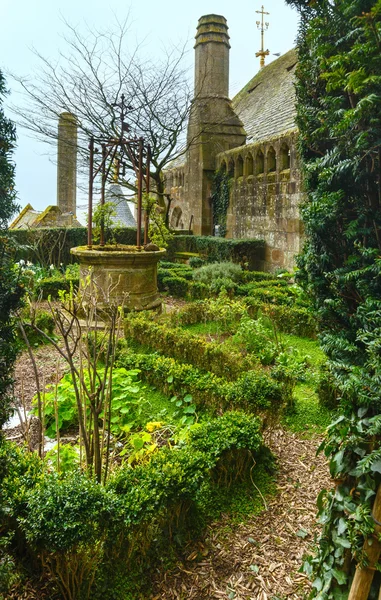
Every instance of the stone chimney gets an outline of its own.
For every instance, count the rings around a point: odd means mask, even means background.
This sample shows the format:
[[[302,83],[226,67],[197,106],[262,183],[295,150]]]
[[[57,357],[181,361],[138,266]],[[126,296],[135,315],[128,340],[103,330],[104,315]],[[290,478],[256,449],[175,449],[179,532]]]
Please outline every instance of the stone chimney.
[[[195,234],[212,235],[212,213],[210,199],[214,175],[216,168],[216,157],[218,153],[245,144],[246,136],[242,123],[233,110],[229,96],[229,52],[230,46],[226,18],[218,15],[207,15],[199,18],[195,47],[195,94],[192,104],[188,128],[188,158],[186,172],[188,185],[187,194],[189,213],[193,214]]]
[[[66,112],[60,113],[58,128],[57,176],[57,204],[62,213],[72,213],[76,216],[76,190],[77,168],[77,123],[76,118],[72,113]]]
[[[229,100],[229,50],[230,48],[228,30],[226,19],[222,16],[214,15],[200,17],[196,34],[195,53],[195,98],[208,97],[217,97]]]

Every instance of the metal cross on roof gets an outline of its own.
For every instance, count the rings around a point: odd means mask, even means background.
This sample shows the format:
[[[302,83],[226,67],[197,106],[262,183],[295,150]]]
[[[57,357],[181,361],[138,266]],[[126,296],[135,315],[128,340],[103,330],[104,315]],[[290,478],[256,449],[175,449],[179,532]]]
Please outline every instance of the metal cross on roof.
[[[261,15],[261,21],[256,21],[257,28],[261,30],[261,49],[257,52],[255,56],[260,58],[260,68],[263,68],[265,65],[265,57],[270,54],[269,50],[264,50],[264,31],[268,29],[270,23],[264,21],[264,15],[269,15],[270,13],[264,11],[264,7],[262,4],[261,11],[258,10],[255,12]]]

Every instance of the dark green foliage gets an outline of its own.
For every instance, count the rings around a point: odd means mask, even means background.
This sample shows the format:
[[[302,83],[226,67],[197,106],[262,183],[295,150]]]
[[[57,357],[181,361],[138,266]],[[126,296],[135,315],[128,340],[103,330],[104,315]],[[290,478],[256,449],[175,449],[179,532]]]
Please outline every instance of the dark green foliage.
[[[199,257],[191,257],[189,260],[189,265],[193,268],[199,268],[203,266],[205,264],[205,260]]]
[[[213,227],[216,228],[216,226],[219,228],[218,235],[223,238],[225,237],[227,230],[226,226],[228,207],[229,207],[230,191],[232,180],[232,176],[222,170],[215,172],[213,183],[213,190],[211,195],[211,199],[213,216]]]
[[[2,105],[3,97],[6,92],[4,78],[0,70],[0,429],[9,416],[10,397],[9,392],[12,381],[12,370],[17,351],[12,313],[19,305],[23,291],[18,275],[13,268],[14,246],[10,241],[7,234],[7,224],[18,207],[15,203],[16,195],[14,188],[14,165],[11,158],[16,139],[15,127],[11,121],[5,117]]]
[[[2,73],[0,70],[0,230],[6,230],[10,219],[17,209],[16,200],[16,193],[14,187],[15,166],[12,162],[12,154],[16,141],[16,132],[14,124],[5,116],[2,106],[3,98],[6,93],[5,81]]]
[[[79,278],[74,276],[57,276],[53,277],[43,278],[36,283],[35,292],[37,296],[41,296],[42,299],[46,299],[50,297],[53,299],[58,299],[60,290],[70,291],[71,286],[78,289],[79,283]]]
[[[169,292],[172,296],[176,297],[183,298],[187,295],[189,284],[185,278],[176,276],[167,276],[162,279],[162,284],[161,288]]]
[[[167,257],[172,260],[177,252],[189,252],[199,254],[209,262],[235,262],[246,266],[250,269],[258,271],[263,267],[265,248],[265,243],[263,240],[239,239],[229,239],[209,236],[177,235],[170,243],[167,250]]]
[[[9,232],[11,237],[18,244],[17,260],[22,259],[26,261],[37,262],[44,266],[48,266],[53,263],[58,268],[62,263],[67,265],[74,260],[70,253],[71,247],[86,246],[87,242],[87,228],[83,227],[77,228],[54,228],[26,229],[12,230]],[[136,228],[118,228],[114,233],[116,242],[120,244],[129,245],[136,245]]]
[[[381,320],[381,177],[381,0],[348,0],[312,2],[288,0],[300,10],[299,63],[297,74],[297,120],[300,131],[300,151],[304,167],[307,200],[302,210],[307,238],[306,246],[299,262],[302,283],[313,301],[319,326],[322,346],[328,357],[334,386],[341,398],[342,417],[331,428],[324,452],[330,457],[332,475],[342,481],[334,493],[323,494],[319,500],[319,510],[324,527],[317,556],[306,564],[306,571],[315,578],[312,595],[322,600],[337,598],[341,592],[346,597],[355,566],[345,559],[345,549],[358,559],[358,550],[374,525],[369,522],[369,513],[379,479],[378,459],[381,437],[378,424],[381,407],[380,387],[381,379],[380,344]]]
[[[333,375],[330,371],[328,365],[323,365],[320,372],[319,377],[318,383],[316,388],[316,392],[318,396],[320,404],[326,407],[331,410],[336,409],[339,403],[339,393],[337,388],[335,385],[335,379]]]

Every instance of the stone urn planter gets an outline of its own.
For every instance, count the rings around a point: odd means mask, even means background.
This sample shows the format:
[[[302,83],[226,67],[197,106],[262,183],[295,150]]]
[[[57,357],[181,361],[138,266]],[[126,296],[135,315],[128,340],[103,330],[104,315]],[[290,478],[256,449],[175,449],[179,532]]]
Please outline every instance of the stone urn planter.
[[[140,310],[160,309],[161,303],[157,286],[157,263],[167,252],[163,249],[155,251],[147,251],[142,248],[122,245],[116,246],[109,246],[94,246],[90,250],[86,246],[72,248],[70,253],[78,258],[80,266],[80,289],[84,296],[84,301],[92,294],[96,295],[98,307],[107,309],[107,305],[124,305],[125,310]]]

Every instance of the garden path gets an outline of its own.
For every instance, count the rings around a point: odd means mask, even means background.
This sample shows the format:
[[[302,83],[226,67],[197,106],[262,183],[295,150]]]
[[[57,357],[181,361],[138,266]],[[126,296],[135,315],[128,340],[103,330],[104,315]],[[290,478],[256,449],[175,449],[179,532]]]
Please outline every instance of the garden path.
[[[156,578],[154,600],[286,600],[301,600],[309,589],[310,584],[306,576],[299,571],[304,555],[311,547],[318,529],[316,522],[316,499],[322,488],[331,486],[327,463],[323,455],[316,456],[316,450],[321,440],[317,437],[306,439],[278,428],[267,434],[267,442],[278,459],[277,494],[269,499],[266,510],[241,525],[231,526],[228,516],[209,527],[203,545],[195,544],[190,547],[186,559],[169,573]]]

